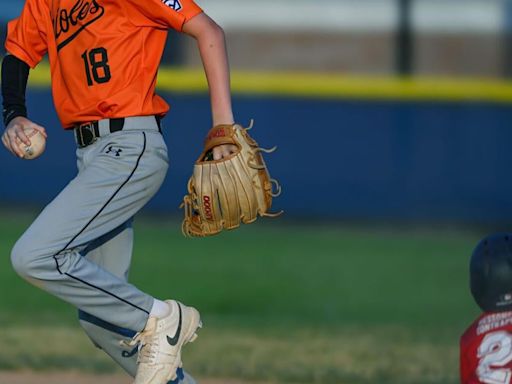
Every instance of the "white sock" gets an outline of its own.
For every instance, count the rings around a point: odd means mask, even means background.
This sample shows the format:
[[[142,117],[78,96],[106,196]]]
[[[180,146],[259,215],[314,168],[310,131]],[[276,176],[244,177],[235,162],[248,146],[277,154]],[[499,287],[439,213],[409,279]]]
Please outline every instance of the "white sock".
[[[155,298],[149,315],[152,317],[162,318],[168,315],[170,311],[170,305],[165,302],[161,301]]]

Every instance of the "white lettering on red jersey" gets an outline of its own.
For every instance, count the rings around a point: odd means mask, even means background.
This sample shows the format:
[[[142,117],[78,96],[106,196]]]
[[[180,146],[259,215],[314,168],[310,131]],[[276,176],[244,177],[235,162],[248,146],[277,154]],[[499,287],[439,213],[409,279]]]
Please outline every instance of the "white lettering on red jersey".
[[[465,332],[461,338],[460,345],[460,372],[461,384],[512,384],[512,311],[507,312],[495,313],[485,313],[478,318]]]

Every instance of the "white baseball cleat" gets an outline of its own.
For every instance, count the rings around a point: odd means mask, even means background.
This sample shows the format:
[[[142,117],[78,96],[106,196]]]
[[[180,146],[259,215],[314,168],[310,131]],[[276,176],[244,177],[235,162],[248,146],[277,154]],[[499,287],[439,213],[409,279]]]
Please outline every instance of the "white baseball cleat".
[[[198,337],[196,332],[202,325],[199,313],[195,308],[186,306],[174,300],[166,300],[170,307],[170,314],[163,318],[150,317],[144,330],[135,336],[130,343],[132,346],[139,344],[138,367],[134,384],[165,384],[177,378],[176,370],[181,366],[181,348],[187,343],[192,342]]]

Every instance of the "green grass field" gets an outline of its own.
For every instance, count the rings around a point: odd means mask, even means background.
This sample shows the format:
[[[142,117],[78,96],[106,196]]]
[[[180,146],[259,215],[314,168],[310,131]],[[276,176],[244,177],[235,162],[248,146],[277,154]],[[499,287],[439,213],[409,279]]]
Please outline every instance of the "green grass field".
[[[185,350],[184,362],[191,372],[200,376],[240,378],[280,383],[337,383],[360,384],[437,383],[458,383],[458,337],[478,312],[468,292],[467,265],[470,252],[483,233],[450,229],[395,229],[333,225],[318,226],[290,223],[283,225],[267,220],[209,239],[186,239],[182,237],[178,223],[161,219],[141,218],[135,222],[136,240],[131,280],[140,288],[160,298],[173,297],[198,307],[202,313],[205,326],[198,341]],[[10,348],[0,348],[0,369],[63,369],[108,372],[116,369],[101,353],[93,348],[77,326],[74,309],[22,281],[10,268],[9,252],[16,239],[30,222],[34,215],[2,213],[0,225],[0,344]]]

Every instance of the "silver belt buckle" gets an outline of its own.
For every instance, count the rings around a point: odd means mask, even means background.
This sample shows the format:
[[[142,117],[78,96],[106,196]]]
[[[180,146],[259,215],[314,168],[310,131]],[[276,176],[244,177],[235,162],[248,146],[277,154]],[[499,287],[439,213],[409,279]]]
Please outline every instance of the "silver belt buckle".
[[[89,123],[84,123],[79,125],[78,130],[79,134],[79,138],[83,147],[87,146],[93,143],[97,140],[98,137],[96,135],[94,130],[94,126],[93,122],[87,122]]]

